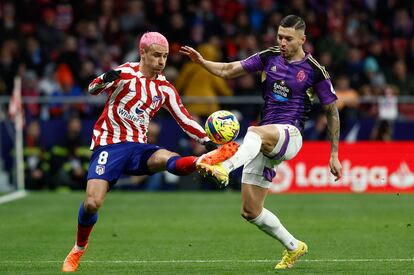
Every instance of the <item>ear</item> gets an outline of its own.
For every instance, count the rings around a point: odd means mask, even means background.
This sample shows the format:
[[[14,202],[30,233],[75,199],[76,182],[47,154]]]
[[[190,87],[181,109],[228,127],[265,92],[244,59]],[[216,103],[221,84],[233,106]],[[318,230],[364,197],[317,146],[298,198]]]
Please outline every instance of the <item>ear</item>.
[[[140,48],[139,51],[140,56],[142,57],[145,53],[145,49],[144,48]]]
[[[306,36],[304,33],[301,38],[301,40],[302,46],[306,41]]]

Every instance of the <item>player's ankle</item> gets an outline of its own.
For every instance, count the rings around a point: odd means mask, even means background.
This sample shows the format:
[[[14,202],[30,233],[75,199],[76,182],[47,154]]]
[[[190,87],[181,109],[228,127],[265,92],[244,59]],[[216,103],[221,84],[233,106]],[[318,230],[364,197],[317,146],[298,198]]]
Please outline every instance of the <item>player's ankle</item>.
[[[79,244],[75,244],[76,251],[77,250],[82,251],[86,249],[87,244],[86,244],[82,246],[77,245]]]

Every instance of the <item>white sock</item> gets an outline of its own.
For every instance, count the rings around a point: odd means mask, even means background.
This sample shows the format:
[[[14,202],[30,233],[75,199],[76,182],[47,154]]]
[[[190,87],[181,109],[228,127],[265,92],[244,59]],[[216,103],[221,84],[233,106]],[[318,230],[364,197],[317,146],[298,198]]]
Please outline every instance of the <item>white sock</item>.
[[[272,237],[278,240],[289,250],[296,250],[298,246],[299,241],[293,237],[281,223],[279,219],[271,212],[263,207],[263,210],[259,216],[249,221],[254,224],[260,229]]]
[[[262,142],[261,137],[257,134],[253,132],[249,131],[245,136],[242,144],[237,151],[231,158],[227,160],[222,163],[223,167],[227,169],[230,172],[238,168],[254,158],[260,151]]]

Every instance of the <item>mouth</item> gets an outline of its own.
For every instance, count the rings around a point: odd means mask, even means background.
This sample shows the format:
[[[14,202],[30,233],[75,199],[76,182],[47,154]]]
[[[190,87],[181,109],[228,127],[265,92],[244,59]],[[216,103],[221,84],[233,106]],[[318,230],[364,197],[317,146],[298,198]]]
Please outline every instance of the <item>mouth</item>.
[[[284,50],[281,50],[281,55],[284,57],[288,56],[288,52],[285,48]]]

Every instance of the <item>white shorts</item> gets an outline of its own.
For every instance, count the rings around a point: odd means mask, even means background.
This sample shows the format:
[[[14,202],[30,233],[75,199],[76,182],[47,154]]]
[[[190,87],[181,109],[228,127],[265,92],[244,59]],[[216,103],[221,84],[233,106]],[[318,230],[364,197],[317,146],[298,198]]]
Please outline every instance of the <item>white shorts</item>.
[[[273,150],[269,155],[265,155],[261,152],[251,161],[244,165],[242,179],[242,183],[254,185],[264,188],[269,188],[272,179],[276,174],[275,170],[278,164],[285,160],[289,160],[296,156],[302,146],[302,137],[300,131],[294,126],[287,124],[274,124],[279,131],[280,136],[278,142]]]

